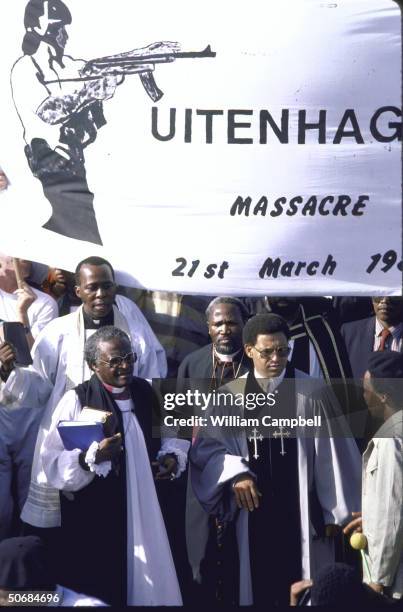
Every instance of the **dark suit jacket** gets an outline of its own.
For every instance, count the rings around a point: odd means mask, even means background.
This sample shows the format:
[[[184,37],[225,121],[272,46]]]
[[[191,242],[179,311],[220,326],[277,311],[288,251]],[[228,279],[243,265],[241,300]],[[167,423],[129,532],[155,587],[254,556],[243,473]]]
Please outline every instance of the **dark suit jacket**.
[[[367,368],[369,355],[373,352],[375,328],[375,316],[364,319],[347,323],[341,327],[341,332],[344,339],[354,379],[362,379]]]
[[[187,355],[180,365],[177,376],[178,380],[189,378],[210,380],[213,372],[213,354],[212,343],[199,349]],[[239,369],[238,376],[245,374],[252,366],[251,360],[244,355],[241,366]]]

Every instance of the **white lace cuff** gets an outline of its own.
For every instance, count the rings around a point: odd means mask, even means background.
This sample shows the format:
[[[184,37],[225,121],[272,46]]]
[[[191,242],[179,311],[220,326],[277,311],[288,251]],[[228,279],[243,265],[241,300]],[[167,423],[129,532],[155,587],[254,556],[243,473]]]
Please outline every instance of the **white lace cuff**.
[[[176,473],[171,476],[172,477],[177,478],[185,471],[187,463],[187,453],[181,450],[174,446],[170,447],[169,448],[169,444],[163,446],[165,447],[159,451],[157,455],[157,461],[162,457],[167,454],[175,454],[177,462],[177,468]]]
[[[98,464],[95,463],[96,454],[99,447],[98,443],[94,441],[90,446],[87,451],[85,458],[85,462],[89,467],[90,471],[94,473],[98,476],[106,477],[111,469],[111,461],[105,461]]]

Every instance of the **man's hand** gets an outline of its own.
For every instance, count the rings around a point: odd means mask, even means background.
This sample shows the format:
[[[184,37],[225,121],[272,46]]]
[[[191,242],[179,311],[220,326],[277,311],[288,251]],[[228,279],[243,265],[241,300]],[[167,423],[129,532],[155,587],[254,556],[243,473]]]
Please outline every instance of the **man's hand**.
[[[15,366],[16,354],[14,349],[12,345],[6,342],[0,344],[0,375],[2,380],[6,381],[9,375]]]
[[[306,590],[312,587],[313,583],[311,580],[302,580],[292,584],[290,590],[290,606],[297,606],[301,597]]]
[[[17,304],[16,305],[18,314],[22,315],[26,315],[29,308],[32,304],[37,298],[37,296],[32,289],[27,283],[23,282],[21,287],[15,292],[18,296]]]
[[[99,444],[98,450],[96,454],[95,463],[97,464],[101,463],[105,461],[111,461],[119,455],[123,449],[122,444],[122,438],[120,433],[118,433],[113,436],[108,438],[103,439]]]
[[[233,486],[235,497],[238,508],[253,511],[254,509],[259,507],[259,498],[261,494],[258,489],[254,479],[248,474],[240,475]]]
[[[368,583],[368,585],[371,589],[378,593],[383,593],[384,587],[383,585],[378,583],[373,583],[372,582]]]
[[[354,517],[352,521],[351,521],[344,527],[343,532],[345,535],[349,535],[354,532],[362,533],[362,519],[361,512],[352,512],[352,517]]]
[[[5,174],[1,171],[0,172],[0,190],[3,190],[7,188],[8,186],[8,180]]]
[[[176,473],[178,465],[176,458],[170,454],[167,454],[160,457],[158,461],[151,462],[154,469],[158,469],[155,474],[155,480],[160,480],[173,479],[172,476]]]

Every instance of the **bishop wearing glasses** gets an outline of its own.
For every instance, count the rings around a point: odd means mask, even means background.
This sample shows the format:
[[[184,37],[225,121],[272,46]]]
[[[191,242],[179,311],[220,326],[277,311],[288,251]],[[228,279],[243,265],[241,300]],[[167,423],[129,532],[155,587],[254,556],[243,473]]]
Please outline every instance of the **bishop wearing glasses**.
[[[63,578],[70,587],[95,595],[109,604],[122,607],[126,605],[181,605],[182,601],[170,548],[155,488],[151,465],[156,453],[158,440],[152,438],[152,413],[158,410],[158,404],[151,386],[143,379],[133,376],[133,367],[136,360],[128,335],[116,327],[106,326],[96,331],[87,341],[85,347],[85,360],[93,373],[91,378],[66,393],[55,409],[50,429],[42,445],[41,456],[48,483],[61,492],[61,555],[63,559]],[[105,438],[98,443],[94,441],[88,448],[66,450],[57,428],[59,421],[77,421],[84,406],[110,413],[104,428]]]
[[[323,383],[294,368],[288,360],[290,331],[285,320],[274,313],[253,316],[246,324],[243,331],[244,351],[253,363],[253,370],[243,377],[227,384],[220,391],[251,398],[266,393],[275,398],[275,404],[264,411],[273,419],[322,416],[322,426],[315,430],[299,427],[293,430],[282,427],[253,427],[230,431],[211,426],[198,437],[190,452],[192,483],[195,494],[206,511],[217,517],[223,532],[234,533],[235,545],[229,546],[232,562],[224,560],[226,568],[223,580],[228,582],[221,589],[221,596],[229,602],[242,605],[288,605],[290,584],[303,578],[314,578],[317,569],[323,564],[334,560],[334,543],[332,537],[348,519],[360,489],[360,455],[331,389]],[[240,417],[259,417],[263,409],[259,401],[253,410],[231,405],[231,414],[239,413]],[[211,407],[210,414],[229,414],[228,409],[218,405]]]

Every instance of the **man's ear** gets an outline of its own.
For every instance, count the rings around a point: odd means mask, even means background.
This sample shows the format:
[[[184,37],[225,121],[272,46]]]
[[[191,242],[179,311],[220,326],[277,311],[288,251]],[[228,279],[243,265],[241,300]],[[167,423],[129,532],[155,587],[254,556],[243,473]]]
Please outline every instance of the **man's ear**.
[[[92,362],[89,366],[90,370],[96,373],[96,371],[97,373],[99,368],[96,362],[95,360],[94,362]]]
[[[249,344],[245,344],[244,347],[244,351],[247,356],[252,359],[252,354],[253,346]]]
[[[74,290],[76,295],[80,300],[81,298],[81,293],[80,286],[76,285],[75,285]]]

